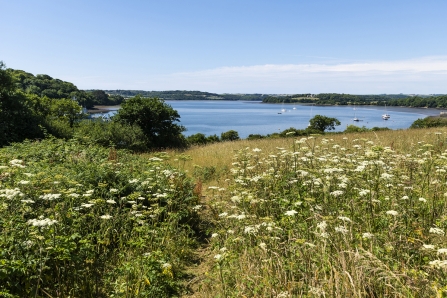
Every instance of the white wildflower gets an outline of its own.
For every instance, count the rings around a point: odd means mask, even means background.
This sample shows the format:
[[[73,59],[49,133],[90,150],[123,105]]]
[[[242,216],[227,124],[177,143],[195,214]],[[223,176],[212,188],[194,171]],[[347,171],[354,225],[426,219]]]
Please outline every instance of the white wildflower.
[[[107,203],[112,204],[116,204],[115,200],[112,200],[110,199],[106,201]]]
[[[24,200],[21,200],[21,202],[26,203],[36,203],[32,200],[28,199]]]
[[[432,227],[431,229],[430,227],[429,233],[434,234],[440,235],[444,235],[445,233],[442,229],[434,227]]]
[[[374,235],[372,233],[366,232],[362,234],[362,238],[367,239],[369,239],[373,237]]]
[[[426,250],[433,250],[435,249],[435,245],[423,244],[422,248]]]
[[[386,214],[394,216],[397,216],[398,214],[398,212],[393,210],[388,210],[390,211],[386,211]]]
[[[437,250],[437,254],[447,254],[447,248],[441,248]]]
[[[40,198],[44,200],[49,200],[49,201],[60,198],[61,196],[61,194],[44,194],[46,195],[41,195]]]
[[[196,211],[197,211],[201,209],[202,207],[202,205],[197,205],[191,208]]]
[[[103,219],[107,220],[112,218],[112,216],[107,214],[108,215],[103,215],[99,217],[102,219]]]
[[[323,221],[317,224],[317,228],[322,231],[324,231],[326,229],[327,225],[326,221]]]
[[[435,261],[430,261],[429,264],[431,266],[438,269],[443,269],[447,268],[447,260],[433,260]]]
[[[293,210],[288,210],[290,211],[286,211],[285,214],[287,216],[293,216],[298,213],[297,211]]]
[[[58,220],[52,220],[48,218],[44,218],[46,219],[29,219],[27,223],[33,226],[40,227],[50,226],[58,222],[56,221]]]
[[[338,190],[331,192],[330,194],[335,197],[338,197],[344,194],[344,191]]]
[[[351,222],[351,219],[347,217],[341,216],[340,216],[337,218],[345,222]]]
[[[335,231],[343,234],[345,234],[349,231],[345,228],[347,227],[341,226],[337,226],[339,227],[335,227]]]

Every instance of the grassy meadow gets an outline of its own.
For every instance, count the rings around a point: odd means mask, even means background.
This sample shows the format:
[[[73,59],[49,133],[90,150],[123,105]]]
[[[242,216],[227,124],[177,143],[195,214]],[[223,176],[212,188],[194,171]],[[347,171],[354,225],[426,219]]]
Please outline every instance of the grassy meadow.
[[[447,226],[447,129],[437,128],[360,133],[315,135],[307,137],[226,142],[179,151],[138,155],[119,150],[53,139],[18,144],[0,149],[0,296],[5,297],[400,297],[443,297],[447,295],[447,244],[445,233]]]
[[[447,224],[446,200],[447,194],[447,153],[446,148],[447,130],[441,128],[428,130],[407,130],[376,132],[357,134],[330,134],[305,138],[230,142],[189,149],[177,157],[178,166],[203,183],[203,207],[201,213],[211,223],[209,245],[201,254],[204,260],[197,271],[202,277],[196,279],[196,291],[191,297],[440,297],[447,295],[447,245],[445,235]]]

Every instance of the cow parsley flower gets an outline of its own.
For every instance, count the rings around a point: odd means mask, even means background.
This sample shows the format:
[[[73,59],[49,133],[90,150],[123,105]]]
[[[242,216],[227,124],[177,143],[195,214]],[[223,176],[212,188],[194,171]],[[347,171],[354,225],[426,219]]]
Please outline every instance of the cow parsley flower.
[[[369,239],[373,237],[374,235],[372,233],[366,232],[362,234],[362,238],[367,239]]]
[[[40,198],[44,200],[53,201],[51,200],[57,199],[61,197],[61,194],[44,194],[46,195],[41,195]]]
[[[39,227],[43,227],[50,226],[58,222],[56,221],[58,220],[52,220],[48,218],[43,218],[45,219],[29,219],[27,223],[33,226]]]
[[[432,227],[431,229],[430,227],[429,233],[434,234],[440,235],[444,235],[445,233],[442,229],[434,227]]]
[[[103,215],[99,217],[102,219],[103,219],[107,220],[112,218],[112,216],[107,214],[108,215]]]
[[[386,214],[394,216],[397,216],[398,214],[398,212],[393,210],[388,210],[390,211],[386,211]]]
[[[293,210],[288,210],[290,211],[286,211],[285,214],[287,216],[293,216],[298,213],[297,211]]]
[[[431,250],[435,249],[435,245],[433,245],[423,244],[422,248],[426,250]]]

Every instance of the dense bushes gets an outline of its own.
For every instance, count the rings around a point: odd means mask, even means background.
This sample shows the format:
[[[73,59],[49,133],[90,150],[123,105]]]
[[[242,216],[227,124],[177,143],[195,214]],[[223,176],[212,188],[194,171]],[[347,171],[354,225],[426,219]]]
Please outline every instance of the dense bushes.
[[[84,146],[73,140],[69,141],[50,139],[35,143],[27,142],[0,149],[0,291],[0,295],[12,297],[171,297],[179,291],[182,269],[189,257],[194,241],[192,231],[196,221],[198,196],[193,193],[193,186],[184,174],[164,164],[162,158],[143,159],[137,156],[95,146]]]
[[[94,143],[106,147],[110,146],[119,149],[127,149],[139,152],[149,150],[148,141],[141,128],[136,125],[129,125],[111,121],[104,121],[101,119],[94,119],[96,120],[82,121],[76,129],[74,136],[81,142],[85,144]]]

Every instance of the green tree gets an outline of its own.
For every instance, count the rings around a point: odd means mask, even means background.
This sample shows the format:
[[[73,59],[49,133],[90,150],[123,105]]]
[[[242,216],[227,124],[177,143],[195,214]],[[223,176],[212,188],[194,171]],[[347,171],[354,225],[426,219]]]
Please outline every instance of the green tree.
[[[186,129],[182,126],[174,122],[178,122],[180,117],[177,111],[167,104],[162,99],[154,98],[145,98],[138,95],[129,99],[122,103],[121,108],[113,119],[115,121],[132,125],[138,125],[143,131],[146,136],[149,143],[149,147],[154,148],[181,147],[186,146],[186,140],[182,134]]]
[[[109,96],[102,90],[94,90],[89,93],[92,95],[94,102],[94,104],[99,105],[105,105],[109,104]]]
[[[310,120],[310,124],[309,128],[317,130],[321,132],[323,132],[327,130],[334,130],[336,125],[337,126],[341,124],[339,120],[338,119],[320,115],[316,115]]]
[[[69,99],[59,99],[53,101],[51,108],[52,115],[60,119],[67,121],[71,129],[72,128],[76,120],[83,118],[82,112],[82,107],[77,103],[79,102]]]
[[[205,135],[205,134],[200,133],[196,133],[196,134],[191,135],[186,138],[189,144],[194,145],[203,145],[207,143],[207,139]]]
[[[39,138],[43,136],[39,126],[40,120],[33,112],[30,108],[31,104],[26,94],[17,90],[14,79],[11,74],[2,61],[0,61],[0,147],[7,145],[13,142],[20,142],[27,138]]]
[[[239,140],[239,136],[237,131],[233,130],[229,130],[229,131],[221,133],[221,140],[224,141],[232,141]]]

